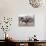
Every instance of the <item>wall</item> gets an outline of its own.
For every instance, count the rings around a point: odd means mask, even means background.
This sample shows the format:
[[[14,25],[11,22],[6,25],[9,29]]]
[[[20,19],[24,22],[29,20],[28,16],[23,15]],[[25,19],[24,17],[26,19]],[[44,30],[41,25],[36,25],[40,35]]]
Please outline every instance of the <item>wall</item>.
[[[11,27],[10,31],[7,31],[12,35],[14,36],[12,37],[16,37],[17,40],[26,40],[30,38],[28,37],[32,37],[35,33],[36,34],[38,39],[40,40],[44,40],[45,38],[45,33],[44,35],[45,31],[45,27],[44,29],[45,25],[45,18],[46,12],[46,8],[44,8],[45,6],[39,8],[35,8],[31,7],[28,3],[29,3],[28,0],[0,0],[0,16],[3,16],[1,17],[5,16],[8,17],[6,16],[11,17],[13,17],[12,27]],[[35,15],[35,26],[33,27],[19,27],[18,24],[18,16],[21,14],[28,14]],[[0,36],[0,39],[4,39],[2,36]],[[2,35],[2,31],[0,31],[1,32],[0,35],[1,35]],[[25,3],[25,1],[26,1],[26,2]]]

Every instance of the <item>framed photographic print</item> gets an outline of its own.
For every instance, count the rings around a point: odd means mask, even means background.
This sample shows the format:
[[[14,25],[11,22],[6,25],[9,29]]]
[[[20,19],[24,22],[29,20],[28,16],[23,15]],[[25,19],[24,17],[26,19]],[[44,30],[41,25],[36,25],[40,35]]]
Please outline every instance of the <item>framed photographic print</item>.
[[[31,16],[19,16],[18,19],[19,23],[18,21],[19,26],[34,26],[34,15],[33,17]]]

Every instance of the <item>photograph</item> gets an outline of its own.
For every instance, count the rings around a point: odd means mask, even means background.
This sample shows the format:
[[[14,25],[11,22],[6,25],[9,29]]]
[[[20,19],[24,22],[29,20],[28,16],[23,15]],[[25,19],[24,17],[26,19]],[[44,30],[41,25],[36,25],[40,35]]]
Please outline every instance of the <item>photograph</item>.
[[[33,17],[29,16],[20,16],[19,18],[18,16],[19,22],[18,21],[19,25],[20,26],[34,26],[34,15]]]

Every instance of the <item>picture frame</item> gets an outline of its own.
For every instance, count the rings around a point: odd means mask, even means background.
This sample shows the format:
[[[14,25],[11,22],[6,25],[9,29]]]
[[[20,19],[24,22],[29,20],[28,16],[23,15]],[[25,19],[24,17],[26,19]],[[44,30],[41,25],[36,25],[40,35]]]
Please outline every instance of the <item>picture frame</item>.
[[[21,26],[34,26],[34,21],[35,17],[33,16],[19,16],[18,19],[18,25]]]

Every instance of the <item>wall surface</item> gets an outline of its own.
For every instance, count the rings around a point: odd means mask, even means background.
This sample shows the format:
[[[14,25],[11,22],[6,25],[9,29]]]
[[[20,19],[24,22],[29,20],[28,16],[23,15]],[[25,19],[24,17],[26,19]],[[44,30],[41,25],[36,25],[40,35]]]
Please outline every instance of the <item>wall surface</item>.
[[[45,15],[46,15],[46,8],[44,8],[45,6],[39,8],[34,8],[30,6],[28,0],[0,0],[0,19],[1,19],[1,17],[7,16],[6,17],[13,17],[13,22],[12,22],[12,25],[10,31],[8,31],[12,36],[15,37],[17,40],[26,40],[29,39],[29,37],[32,37],[35,34],[37,35],[37,37],[39,40],[43,40],[46,39],[45,36],[46,33],[45,33]],[[35,15],[35,26],[32,27],[30,26],[30,27],[20,27],[18,26],[18,17],[19,15],[30,14],[30,15]],[[1,29],[0,29],[0,39],[4,39],[3,35],[4,34],[3,31],[1,31]],[[3,34],[2,33],[3,33]]]

